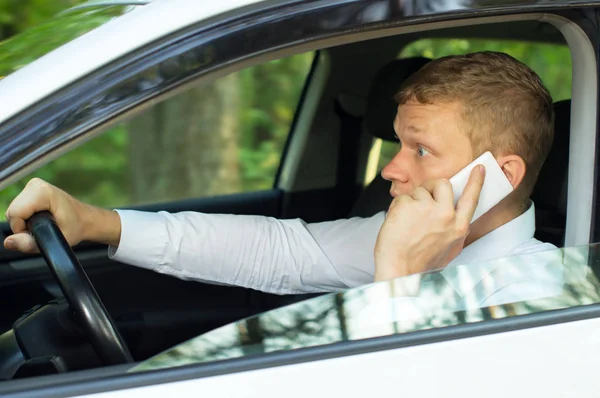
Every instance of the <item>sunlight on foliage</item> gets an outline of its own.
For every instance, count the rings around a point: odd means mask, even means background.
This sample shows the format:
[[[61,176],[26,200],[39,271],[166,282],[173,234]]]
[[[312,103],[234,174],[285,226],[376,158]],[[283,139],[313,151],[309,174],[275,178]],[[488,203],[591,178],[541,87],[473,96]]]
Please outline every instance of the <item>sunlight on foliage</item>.
[[[120,6],[96,8],[73,11],[65,14],[58,15],[48,22],[27,30],[21,34],[0,42],[0,76],[4,77],[55,49],[65,44],[122,14],[126,7]]]

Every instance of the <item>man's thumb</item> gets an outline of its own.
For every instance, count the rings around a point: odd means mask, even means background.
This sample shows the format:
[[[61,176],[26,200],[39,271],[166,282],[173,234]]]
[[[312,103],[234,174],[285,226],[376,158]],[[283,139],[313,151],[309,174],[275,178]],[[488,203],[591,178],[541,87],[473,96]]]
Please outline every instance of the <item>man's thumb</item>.
[[[39,250],[35,241],[33,237],[27,233],[20,233],[9,236],[5,239],[4,244],[5,247],[10,250],[19,251],[25,253],[38,253]]]

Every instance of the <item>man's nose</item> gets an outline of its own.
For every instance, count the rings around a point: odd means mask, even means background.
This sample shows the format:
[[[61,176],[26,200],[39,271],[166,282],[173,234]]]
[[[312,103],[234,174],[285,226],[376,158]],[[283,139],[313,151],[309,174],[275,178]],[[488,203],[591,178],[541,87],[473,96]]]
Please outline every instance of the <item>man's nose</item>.
[[[406,168],[406,163],[403,159],[404,154],[401,149],[388,164],[383,168],[381,172],[381,176],[386,180],[391,181],[397,181],[400,183],[407,183],[409,180],[409,176],[408,172]]]

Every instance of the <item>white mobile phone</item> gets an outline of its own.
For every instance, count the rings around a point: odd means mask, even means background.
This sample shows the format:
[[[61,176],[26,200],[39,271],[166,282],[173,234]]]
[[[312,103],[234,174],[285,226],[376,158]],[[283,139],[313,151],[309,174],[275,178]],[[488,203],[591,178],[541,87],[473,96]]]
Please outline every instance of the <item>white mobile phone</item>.
[[[480,156],[460,171],[449,180],[453,188],[454,196],[454,206],[462,194],[464,190],[472,170],[476,165],[482,164],[485,168],[485,178],[477,207],[472,219],[471,223],[478,219],[482,215],[488,211],[513,191],[513,187],[498,164],[493,155],[488,151]]]

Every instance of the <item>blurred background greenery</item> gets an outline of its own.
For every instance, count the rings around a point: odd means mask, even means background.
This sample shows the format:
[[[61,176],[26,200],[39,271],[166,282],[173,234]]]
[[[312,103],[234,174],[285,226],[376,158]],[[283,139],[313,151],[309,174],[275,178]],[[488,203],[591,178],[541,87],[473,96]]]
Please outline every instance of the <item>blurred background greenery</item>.
[[[266,189],[272,188],[295,110],[316,53],[306,53],[249,68],[194,88],[151,107],[142,113],[111,128],[106,132],[38,170],[34,173],[0,192],[0,212],[4,213],[8,205],[32,176],[40,177],[66,190],[86,202],[105,207],[127,206]],[[66,13],[61,11],[78,4],[81,0],[0,0],[0,76],[5,76],[55,48],[130,10],[122,6],[88,8]],[[420,55],[433,58],[482,50],[503,51],[528,64],[541,76],[555,100],[570,98],[571,86],[571,60],[567,46],[547,44],[450,38],[418,40],[407,47],[397,56],[406,57]],[[396,153],[397,144],[376,142],[380,147],[380,168]]]

